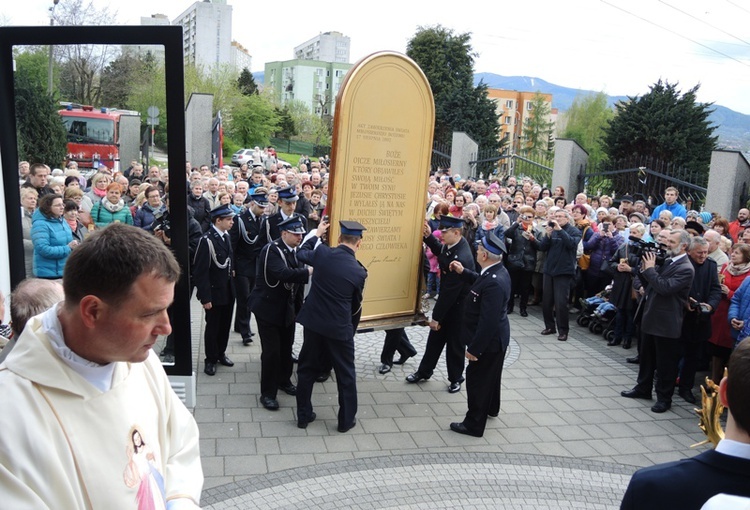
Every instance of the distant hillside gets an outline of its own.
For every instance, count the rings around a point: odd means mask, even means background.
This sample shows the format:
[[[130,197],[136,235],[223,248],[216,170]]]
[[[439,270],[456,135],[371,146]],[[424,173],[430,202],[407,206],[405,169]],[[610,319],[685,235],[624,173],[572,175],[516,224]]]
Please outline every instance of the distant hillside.
[[[518,76],[503,76],[491,73],[477,73],[474,77],[475,85],[482,81],[487,84],[489,88],[494,88],[523,91],[537,91],[552,94],[552,106],[563,112],[570,108],[576,96],[598,92],[589,90],[575,89],[553,84],[539,78]],[[750,151],[750,116],[740,113],[719,105],[713,105],[714,111],[709,118],[713,124],[717,126],[716,133],[719,138],[719,143],[722,148],[741,150],[745,152]],[[614,105],[617,101],[626,100],[628,96],[608,96],[610,105]]]

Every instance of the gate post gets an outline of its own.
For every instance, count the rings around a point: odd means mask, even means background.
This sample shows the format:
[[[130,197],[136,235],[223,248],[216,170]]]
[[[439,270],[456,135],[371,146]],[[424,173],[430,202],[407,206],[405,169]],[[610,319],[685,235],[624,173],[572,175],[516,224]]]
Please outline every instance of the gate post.
[[[453,175],[458,174],[463,178],[474,176],[474,170],[469,163],[478,151],[478,144],[464,132],[453,132],[452,138],[451,157],[451,172]]]
[[[568,201],[573,199],[576,193],[580,192],[578,184],[578,176],[584,172],[588,159],[588,153],[575,140],[558,138],[555,141],[555,153],[552,180],[552,189],[558,186],[563,186],[566,191]]]
[[[198,167],[205,164],[211,165],[213,116],[212,112],[213,104],[213,94],[196,93],[192,93],[185,111],[186,135],[186,160],[191,161],[194,167]]]
[[[740,203],[740,191],[745,184],[745,189],[750,186],[750,164],[740,151],[732,150],[713,150],[711,157],[705,207],[707,211],[714,212],[730,220],[734,219],[738,210],[747,206]]]

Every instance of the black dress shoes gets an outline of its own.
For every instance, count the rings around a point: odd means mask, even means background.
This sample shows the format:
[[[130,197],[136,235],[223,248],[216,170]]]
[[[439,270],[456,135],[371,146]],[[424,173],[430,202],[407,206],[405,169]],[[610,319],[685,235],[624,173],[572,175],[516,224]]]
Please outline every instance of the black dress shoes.
[[[687,389],[681,389],[678,393],[680,397],[684,399],[687,402],[692,404],[696,404],[697,401],[695,396],[694,395],[691,390]]]
[[[671,405],[671,403],[662,401],[658,401],[651,407],[651,411],[655,413],[663,413],[670,409]]]
[[[551,328],[547,328],[542,331],[541,330],[541,335],[546,335],[544,336],[551,335],[552,335],[556,333],[556,330]]]
[[[568,334],[566,333],[560,333],[558,337],[558,341],[567,341],[568,337]]]
[[[629,358],[626,359],[626,362],[632,364],[639,364],[640,360],[639,355],[636,355],[636,356]]]
[[[288,395],[295,396],[297,393],[297,387],[290,383],[289,384],[281,385],[278,386],[278,389],[284,392]]]
[[[275,411],[279,409],[278,401],[274,398],[265,396],[260,396],[260,402],[265,409]]]
[[[225,355],[217,360],[222,365],[228,367],[232,367],[234,366],[234,362]]]
[[[448,389],[448,393],[456,393],[460,391],[461,387],[461,383],[459,382],[453,382],[449,385]]]
[[[381,374],[386,374],[390,372],[392,368],[392,366],[386,363],[383,363],[379,368],[378,372]]]
[[[625,390],[621,392],[621,396],[628,398],[639,399],[651,400],[652,398],[651,394],[642,392],[635,389]]]
[[[356,426],[357,422],[356,417],[352,422],[352,423],[347,426],[342,426],[340,424],[337,430],[341,433],[344,433],[350,430],[354,427]]]
[[[393,361],[393,364],[397,365],[401,365],[405,363],[408,359],[415,356],[416,354],[416,350],[413,354],[409,354],[404,356],[400,356],[398,360]]]
[[[310,417],[309,420],[304,420],[298,419],[298,423],[297,424],[298,428],[302,429],[306,429],[309,423],[315,421],[316,417],[316,413],[312,412]]]
[[[252,338],[248,337],[244,338],[243,337],[242,342],[243,346],[247,346],[251,344],[253,342]]]
[[[210,376],[214,376],[216,373],[216,364],[211,362],[206,362],[205,364],[204,373]]]
[[[454,422],[450,424],[450,429],[455,432],[466,435],[469,435],[475,437],[482,437],[483,434],[473,432],[466,428],[464,424],[460,422]]]
[[[526,309],[521,309],[519,313],[521,317],[528,317],[528,314]]]
[[[430,378],[422,376],[419,372],[414,372],[406,377],[405,380],[410,383],[415,383],[419,382],[423,380],[427,380]]]
[[[614,339],[614,338],[608,342],[607,345],[608,346],[616,346],[621,344],[622,343],[622,339]]]
[[[624,349],[630,349],[632,346],[632,339],[628,338],[623,340],[622,347]]]
[[[331,371],[326,371],[316,376],[315,381],[321,383],[327,381],[331,376]]]

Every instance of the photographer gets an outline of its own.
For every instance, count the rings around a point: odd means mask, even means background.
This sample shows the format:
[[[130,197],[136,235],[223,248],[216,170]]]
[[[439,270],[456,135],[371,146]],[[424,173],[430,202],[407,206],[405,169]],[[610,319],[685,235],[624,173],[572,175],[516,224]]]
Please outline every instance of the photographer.
[[[694,268],[694,275],[687,305],[687,312],[683,321],[682,334],[680,340],[683,362],[678,389],[678,393],[686,402],[693,404],[697,402],[692,390],[695,380],[695,375],[699,358],[707,340],[712,336],[711,316],[720,303],[722,291],[718,278],[717,266],[716,262],[708,258],[709,242],[700,237],[693,237],[690,242],[688,256]]]
[[[665,413],[671,406],[672,395],[674,390],[680,351],[679,340],[687,302],[694,275],[694,269],[686,252],[691,237],[684,229],[669,232],[666,238],[668,259],[660,266],[656,267],[657,253],[647,252],[642,257],[639,279],[644,283],[645,292],[641,328],[643,335],[640,356],[640,367],[636,385],[633,389],[621,392],[624,397],[651,400],[654,383],[654,373],[658,370],[659,376],[656,382],[657,403],[650,409],[655,413]]]
[[[134,225],[149,232],[153,233],[154,225],[157,215],[161,216],[164,212],[166,208],[162,203],[161,194],[158,187],[150,186],[145,193],[146,202],[142,206],[138,208],[134,216]]]
[[[620,246],[609,260],[610,269],[613,275],[613,283],[609,301],[618,309],[615,321],[614,337],[607,345],[614,346],[622,344],[624,349],[629,349],[632,345],[632,339],[635,327],[634,316],[636,305],[636,297],[633,287],[633,280],[639,268],[639,250],[635,242],[643,237],[646,227],[640,223],[632,224],[630,230],[631,238]]]

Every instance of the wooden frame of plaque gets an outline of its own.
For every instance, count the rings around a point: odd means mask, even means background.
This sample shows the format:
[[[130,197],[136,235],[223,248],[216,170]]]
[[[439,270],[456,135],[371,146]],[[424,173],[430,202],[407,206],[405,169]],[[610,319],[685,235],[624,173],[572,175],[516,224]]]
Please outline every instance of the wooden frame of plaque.
[[[424,223],[435,116],[434,102],[430,86],[424,74],[414,61],[397,52],[379,52],[361,59],[346,75],[336,99],[331,169],[327,209],[331,220],[330,239],[335,242],[340,232],[338,220],[356,220],[367,228],[357,258],[368,270],[359,331],[386,329],[426,323],[426,318],[422,310],[423,264],[422,236]]]

